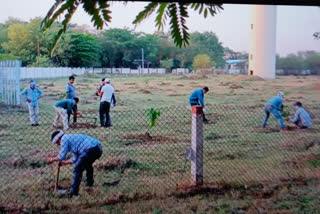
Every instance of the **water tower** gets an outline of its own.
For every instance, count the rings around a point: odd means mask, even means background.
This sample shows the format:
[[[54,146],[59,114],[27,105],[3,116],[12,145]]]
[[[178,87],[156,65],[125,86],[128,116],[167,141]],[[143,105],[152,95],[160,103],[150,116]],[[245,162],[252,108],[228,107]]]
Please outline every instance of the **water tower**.
[[[277,13],[276,10],[276,6],[268,5],[252,5],[251,8],[250,36],[250,42],[249,61],[248,74],[270,79],[275,79],[275,75],[276,45],[276,17]]]

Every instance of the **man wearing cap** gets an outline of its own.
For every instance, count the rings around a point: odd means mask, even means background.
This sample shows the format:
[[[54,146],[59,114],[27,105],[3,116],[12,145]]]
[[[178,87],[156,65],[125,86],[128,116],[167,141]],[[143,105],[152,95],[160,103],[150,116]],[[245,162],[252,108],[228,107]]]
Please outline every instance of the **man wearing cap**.
[[[99,110],[100,122],[101,127],[102,127],[106,128],[111,126],[111,122],[109,113],[110,111],[111,101],[113,105],[116,106],[116,102],[114,94],[115,89],[111,86],[109,78],[105,78],[105,84],[102,88],[100,92],[98,93],[100,97],[101,97]]]
[[[57,157],[47,158],[47,162],[50,163],[57,161],[61,167],[62,166],[71,164],[75,164],[73,172],[74,176],[73,181],[69,195],[69,197],[78,196],[79,192],[79,187],[81,182],[83,171],[86,170],[86,186],[92,187],[94,182],[93,175],[94,170],[92,165],[95,161],[101,157],[102,153],[102,148],[98,140],[88,135],[82,134],[66,134],[62,131],[54,131],[51,136],[52,143],[56,144],[61,147],[60,153]],[[68,160],[65,160],[68,152],[72,152],[72,158]]]
[[[208,123],[208,121],[205,117],[206,108],[205,110],[204,105],[204,94],[206,94],[209,90],[208,86],[203,88],[197,89],[193,91],[189,98],[189,102],[191,106],[197,105],[201,105],[203,109],[203,121],[204,123]]]
[[[29,110],[29,114],[30,118],[31,126],[38,126],[39,124],[39,108],[38,101],[41,96],[42,96],[42,91],[37,87],[36,86],[36,81],[32,80],[30,82],[30,87],[25,89],[21,92],[21,94],[24,99],[25,100]]]
[[[262,126],[262,128],[265,128],[270,115],[271,112],[279,121],[280,127],[281,128],[280,132],[287,132],[287,129],[285,129],[284,124],[281,113],[279,112],[282,110],[283,102],[283,98],[284,94],[281,90],[280,92],[278,92],[277,96],[273,96],[265,105],[264,109],[265,113],[265,117]]]
[[[298,101],[294,104],[294,105],[296,109],[296,112],[294,117],[292,118],[288,117],[287,119],[288,121],[290,120],[291,122],[296,124],[297,128],[301,129],[305,129],[311,126],[312,125],[312,121],[310,116],[308,112],[302,107],[302,103]]]
[[[55,120],[52,125],[54,129],[55,128],[56,128],[58,123],[61,117],[63,123],[64,129],[64,130],[68,130],[69,129],[68,114],[79,114],[79,116],[83,116],[78,112],[77,111],[77,103],[79,102],[79,98],[76,97],[72,99],[66,99],[56,102],[55,106],[54,107],[56,114]]]

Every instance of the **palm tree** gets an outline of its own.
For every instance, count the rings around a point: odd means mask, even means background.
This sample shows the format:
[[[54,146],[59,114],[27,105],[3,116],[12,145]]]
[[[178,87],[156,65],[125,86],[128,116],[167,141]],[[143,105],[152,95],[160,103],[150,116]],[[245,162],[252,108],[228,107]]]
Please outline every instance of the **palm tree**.
[[[202,13],[205,18],[210,14],[211,16],[215,16],[221,8],[223,10],[222,4],[202,3],[169,2],[151,2],[137,15],[133,23],[137,25],[154,13],[156,13],[155,23],[158,30],[162,30],[168,18],[170,25],[170,32],[176,46],[181,47],[189,44],[190,35],[188,32],[188,28],[186,24],[186,18],[189,17],[188,10],[198,11],[200,16]],[[40,28],[43,32],[50,27],[57,19],[60,15],[65,14],[64,19],[62,22],[62,27],[55,38],[52,46],[50,52],[51,55],[57,43],[64,32],[66,32],[68,24],[71,20],[72,16],[80,5],[83,5],[84,10],[91,16],[94,26],[98,29],[103,29],[103,26],[111,22],[111,14],[110,5],[107,0],[56,0],[41,23]]]

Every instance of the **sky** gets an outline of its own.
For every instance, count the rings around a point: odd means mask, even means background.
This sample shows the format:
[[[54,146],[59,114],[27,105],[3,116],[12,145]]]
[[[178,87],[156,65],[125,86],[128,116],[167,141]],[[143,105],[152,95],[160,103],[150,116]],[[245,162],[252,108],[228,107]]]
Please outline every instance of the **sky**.
[[[277,6],[277,36],[276,51],[281,56],[300,51],[311,50],[320,51],[320,40],[316,40],[312,37],[314,32],[320,31],[320,7],[300,6]],[[209,17],[205,19],[194,12],[190,12],[190,16],[187,20],[187,25],[189,28],[190,32],[203,32],[207,31],[215,33],[224,47],[228,47],[235,51],[244,52],[249,52],[250,10],[251,5],[225,4],[224,9],[214,17]],[[103,29],[114,28],[125,28],[134,29],[138,32],[152,33],[157,30],[154,22],[155,16],[150,17],[135,28],[132,22],[136,16],[144,7],[148,3],[144,2],[129,2],[126,6],[121,2],[111,2],[112,18],[111,24]],[[0,11],[0,23],[6,21],[9,17],[13,17],[28,21],[32,18],[39,16],[44,17],[49,9],[56,0],[1,0]],[[82,8],[79,8],[72,18],[71,22],[80,25],[88,25],[93,28],[90,17],[84,12]],[[163,31],[168,31],[169,27],[168,24]]]

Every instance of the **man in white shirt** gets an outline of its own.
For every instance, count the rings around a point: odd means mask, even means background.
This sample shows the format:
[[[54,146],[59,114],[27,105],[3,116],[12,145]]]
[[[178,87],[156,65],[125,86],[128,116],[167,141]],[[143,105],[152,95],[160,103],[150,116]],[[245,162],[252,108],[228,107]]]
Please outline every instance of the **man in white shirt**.
[[[115,89],[111,86],[109,77],[108,79],[107,77],[105,80],[105,85],[104,85],[99,93],[100,98],[101,97],[99,110],[100,122],[101,127],[105,127],[106,128],[111,126],[110,121],[110,116],[109,114],[111,102],[113,102],[114,107],[116,104],[114,93]]]

